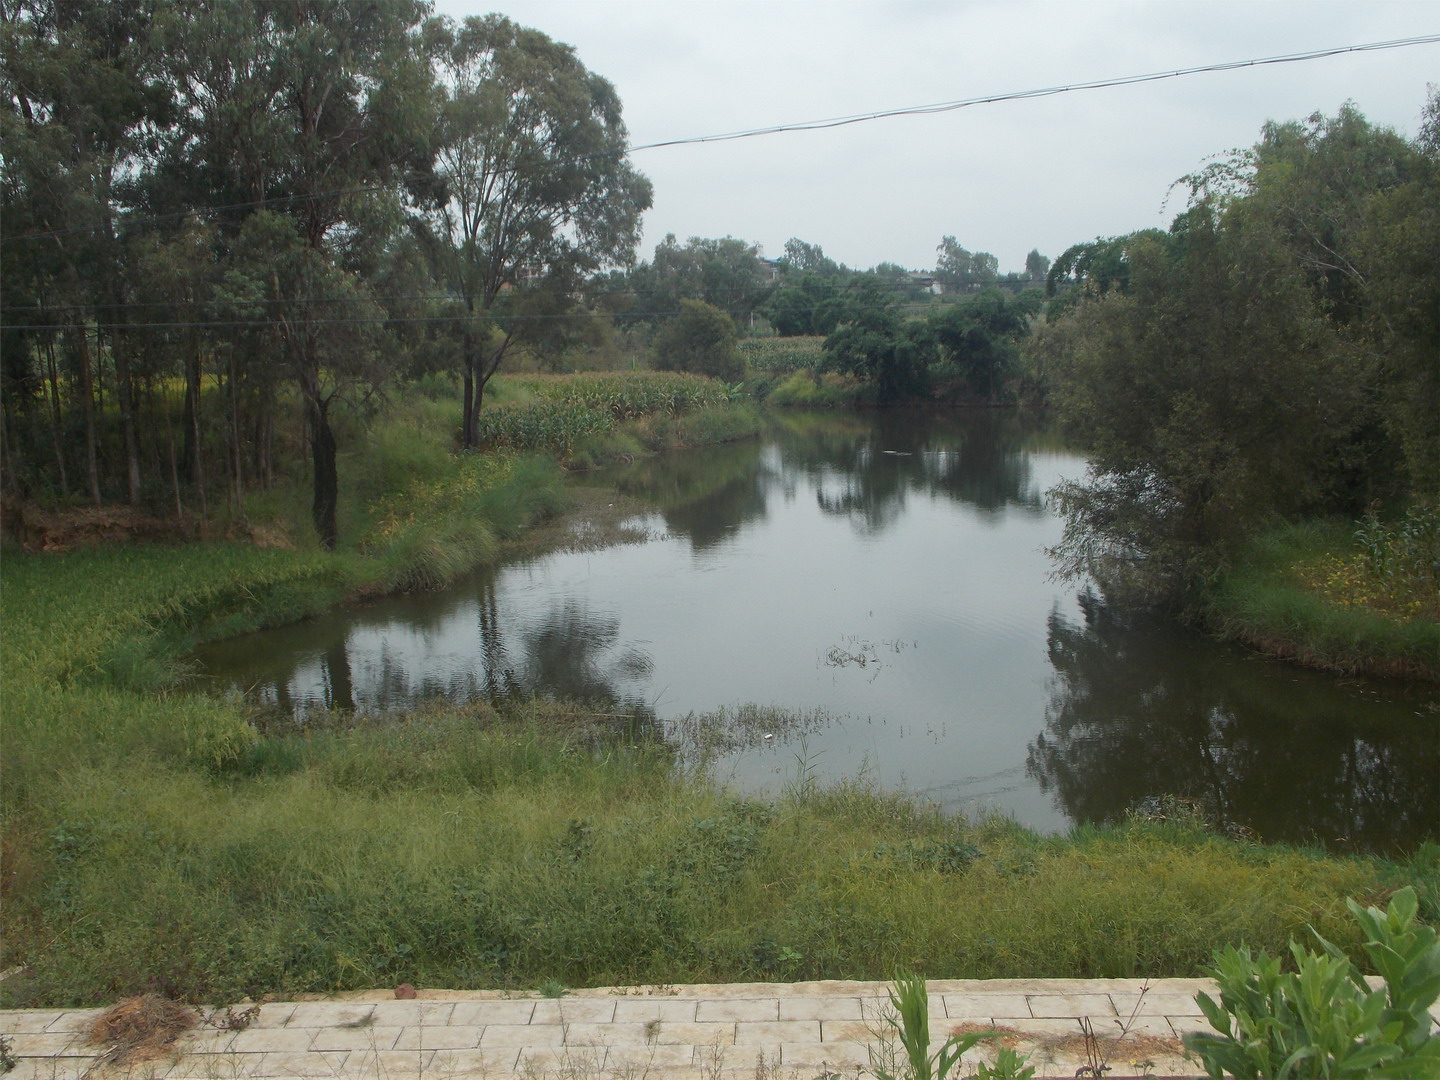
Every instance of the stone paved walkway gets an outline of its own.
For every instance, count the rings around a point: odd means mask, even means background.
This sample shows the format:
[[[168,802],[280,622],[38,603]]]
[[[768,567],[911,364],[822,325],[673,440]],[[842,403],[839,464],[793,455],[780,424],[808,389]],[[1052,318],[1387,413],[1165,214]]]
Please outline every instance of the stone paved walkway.
[[[349,1080],[458,1080],[520,1076],[561,1080],[811,1080],[852,1077],[866,1064],[888,1002],[886,983],[814,982],[793,984],[727,984],[579,990],[556,999],[486,992],[422,991],[416,999],[398,1001],[391,992],[354,994],[323,1000],[263,1003],[250,1025],[236,1032],[205,1024],[184,1035],[168,1055],[122,1067],[100,1063],[107,1048],[87,1041],[87,1033],[102,1009],[0,1011],[0,1028],[19,1064],[4,1080],[73,1080],[86,1074],[149,1080],[240,1080],[244,1078],[345,1078]],[[1193,999],[1199,989],[1213,990],[1206,980],[1170,979],[1140,980],[1056,980],[930,981],[931,1038],[978,1027],[999,1029],[1007,1043],[1028,1054],[1040,1077],[1073,1077],[1086,1060],[1080,1021],[1086,1018],[1106,1044],[1134,1014],[1125,1040],[1110,1048],[1110,1080],[1151,1070],[1157,1076],[1200,1076],[1198,1065],[1184,1058],[1179,1036],[1207,1027]],[[984,1061],[986,1051],[977,1048],[965,1060]]]

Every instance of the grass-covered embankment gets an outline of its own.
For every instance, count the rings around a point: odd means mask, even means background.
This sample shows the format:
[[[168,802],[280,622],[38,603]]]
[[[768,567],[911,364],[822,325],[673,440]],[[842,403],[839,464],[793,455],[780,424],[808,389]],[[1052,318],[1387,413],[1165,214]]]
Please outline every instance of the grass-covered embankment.
[[[1440,553],[1422,525],[1412,530],[1414,552],[1407,552],[1405,523],[1390,529],[1375,523],[1324,521],[1279,527],[1256,537],[1208,595],[1206,618],[1219,633],[1269,654],[1341,673],[1404,677],[1440,681],[1440,584],[1423,572],[1440,573]]]
[[[550,978],[570,985],[827,977],[884,978],[903,966],[943,977],[1194,974],[1217,944],[1241,940],[1277,951],[1309,922],[1329,938],[1353,945],[1343,897],[1376,897],[1404,882],[1416,883],[1435,917],[1438,861],[1432,848],[1403,864],[1233,843],[1192,824],[1141,824],[1047,839],[1002,822],[973,824],[856,783],[827,789],[798,781],[773,803],[737,798],[705,780],[654,739],[612,733],[582,708],[534,704],[502,718],[488,708],[436,709],[396,720],[260,734],[239,702],[125,688],[104,659],[178,637],[211,604],[255,613],[328,577],[309,554],[192,546],[5,558],[4,961],[28,969],[0,984],[6,1004],[92,1003],[154,987],[191,999],[393,985],[533,987]]]
[[[5,1005],[90,1004],[149,989],[204,1000],[390,985],[497,987],[824,977],[886,978],[902,967],[937,976],[1194,975],[1216,945],[1239,940],[1277,952],[1309,922],[1333,941],[1355,944],[1344,897],[1376,898],[1405,882],[1419,886],[1429,919],[1440,915],[1440,852],[1428,847],[1404,864],[1234,843],[1191,823],[1138,824],[1047,839],[1002,822],[972,823],[857,783],[821,789],[799,776],[781,799],[757,802],[721,790],[657,737],[574,705],[530,703],[501,716],[489,707],[437,708],[372,723],[341,717],[295,730],[256,728],[244,704],[165,688],[174,653],[190,641],[291,619],[358,593],[439,581],[555,508],[559,496],[553,459],[446,454],[439,409],[416,403],[413,430],[386,429],[352,460],[347,547],[333,556],[302,546],[261,551],[236,543],[96,549],[52,557],[6,552],[0,570],[5,608],[0,907],[3,965],[26,968],[0,984]]]

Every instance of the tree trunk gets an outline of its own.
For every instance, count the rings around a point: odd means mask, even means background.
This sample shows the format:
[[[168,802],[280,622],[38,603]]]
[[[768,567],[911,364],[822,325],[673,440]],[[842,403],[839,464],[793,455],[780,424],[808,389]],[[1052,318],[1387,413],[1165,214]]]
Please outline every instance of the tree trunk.
[[[202,375],[198,341],[192,329],[186,359],[186,382],[184,404],[184,439],[183,452],[184,470],[187,480],[194,488],[202,517],[207,516],[203,443],[200,409]]]
[[[111,353],[116,375],[116,391],[126,463],[127,501],[130,506],[137,506],[140,500],[140,470],[138,440],[135,416],[134,392],[126,338],[123,331],[112,330],[110,336]]]
[[[85,430],[87,479],[91,498],[95,506],[99,507],[102,502],[98,464],[98,440],[95,417],[95,389],[86,333],[84,327],[71,325],[66,332],[81,385],[82,412]]]
[[[45,350],[49,396],[49,415],[53,446],[55,455],[62,497],[68,499],[69,495],[69,488],[62,429],[62,417],[58,366],[56,361],[53,335],[46,335]]]
[[[338,503],[338,476],[335,438],[328,419],[328,400],[321,395],[318,373],[313,369],[302,372],[301,384],[307,431],[311,448],[313,475],[312,521],[324,549],[334,551],[338,541],[337,509]]]
[[[241,427],[241,406],[238,390],[238,363],[231,349],[228,379],[230,393],[229,454],[229,462],[231,477],[232,508],[236,519],[244,521],[243,497],[244,493]]]
[[[465,450],[473,450],[477,441],[477,429],[476,420],[478,409],[475,404],[474,367],[474,355],[475,347],[473,334],[467,330],[463,336],[462,347],[463,389],[462,418],[462,445]]]

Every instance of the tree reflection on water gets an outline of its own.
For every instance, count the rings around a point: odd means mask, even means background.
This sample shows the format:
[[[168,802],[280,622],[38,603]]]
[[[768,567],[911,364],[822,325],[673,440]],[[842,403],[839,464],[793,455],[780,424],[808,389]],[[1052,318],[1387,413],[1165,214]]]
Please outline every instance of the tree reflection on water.
[[[1275,680],[1273,663],[1233,650],[1183,647],[1183,632],[1158,620],[1123,620],[1089,592],[1077,598],[1082,619],[1076,623],[1056,609],[1049,619],[1048,649],[1054,673],[1044,728],[1030,746],[1026,770],[1076,822],[1116,822],[1143,797],[1178,796],[1195,801],[1211,821],[1246,828],[1269,840],[1317,842],[1333,849],[1379,850],[1411,847],[1431,834],[1440,815],[1440,745],[1436,738],[1436,700],[1430,689],[1356,682],[1348,685],[1351,701],[1336,696],[1334,679],[1296,669],[1288,680]],[[1358,726],[1349,703],[1366,697],[1368,722]]]

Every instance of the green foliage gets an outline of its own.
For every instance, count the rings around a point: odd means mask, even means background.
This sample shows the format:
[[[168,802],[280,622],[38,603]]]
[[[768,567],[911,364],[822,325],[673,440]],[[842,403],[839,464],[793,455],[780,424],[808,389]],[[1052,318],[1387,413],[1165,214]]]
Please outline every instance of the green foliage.
[[[1397,608],[1383,578],[1377,582],[1349,524],[1333,521],[1279,527],[1261,532],[1240,549],[1231,567],[1205,590],[1202,613],[1210,625],[1227,636],[1253,645],[1271,654],[1291,657],[1309,665],[1351,674],[1360,673],[1440,680],[1440,619],[1424,613],[1425,592],[1404,593]]]
[[[698,301],[726,312],[738,323],[743,323],[762,304],[770,288],[756,246],[731,236],[717,239],[691,237],[682,245],[672,233],[656,246],[651,262],[639,265],[610,283],[610,290],[629,301],[623,312],[624,319],[650,321],[668,318],[683,310],[683,300]]]
[[[929,324],[941,351],[936,377],[956,381],[960,393],[989,402],[999,398],[1019,367],[1019,341],[1028,332],[1031,320],[1038,312],[1042,300],[1037,290],[1031,290],[1019,297],[1009,296],[997,288],[988,288],[977,295],[943,307],[930,317]]]
[[[657,367],[662,370],[685,372],[713,377],[726,382],[737,382],[744,375],[744,361],[737,347],[738,337],[734,322],[723,310],[698,300],[684,299],[680,301],[680,313],[665,323],[655,337],[652,347]]]
[[[621,424],[648,418],[652,425],[659,420],[722,411],[729,399],[725,387],[706,377],[682,373],[624,372],[553,376],[516,376],[505,385],[525,390],[524,399],[490,409],[481,417],[476,429],[482,447],[549,451],[569,459],[580,449],[584,458],[593,458],[598,439],[628,440],[636,437],[619,429]],[[614,455],[600,454],[600,458],[620,456],[623,451]],[[662,437],[655,447],[668,444]]]
[[[1032,355],[1044,361],[1061,417],[1092,453],[1087,480],[1063,484],[1055,493],[1068,526],[1056,553],[1065,573],[1091,573],[1114,597],[1183,604],[1225,567],[1248,536],[1281,520],[1336,514],[1358,515],[1370,504],[1426,495],[1433,473],[1436,322],[1432,274],[1422,267],[1440,178],[1434,162],[1393,132],[1372,127],[1349,105],[1333,120],[1316,115],[1303,124],[1270,124],[1256,147],[1186,179],[1193,201],[1166,234],[1153,230],[1071,248],[1050,269],[1050,286],[1066,281],[1076,302],[1042,337]]]
[[[787,375],[797,371],[818,369],[823,361],[822,348],[824,337],[812,335],[761,339],[753,338],[741,340],[738,345],[748,371],[776,375]]]
[[[832,332],[845,310],[847,281],[845,277],[808,271],[787,271],[781,284],[770,294],[762,310],[780,337],[824,335]]]
[[[605,342],[589,333],[600,321],[568,319],[579,277],[630,259],[651,187],[620,152],[628,142],[613,86],[580,64],[572,49],[501,17],[432,20],[419,0],[363,4],[145,4],[19,5],[3,19],[0,78],[10,90],[0,120],[6,150],[4,307],[65,312],[60,330],[49,316],[8,319],[3,334],[4,470],[38,500],[126,501],[154,515],[240,519],[247,498],[278,499],[301,477],[312,481],[311,514],[320,541],[332,548],[358,510],[341,492],[366,487],[340,470],[385,396],[406,379],[457,366],[464,380],[459,441],[471,448],[485,385],[507,355]]]
[[[618,98],[611,83],[586,69],[571,48],[497,14],[454,22],[446,18],[426,26],[427,43],[443,75],[444,99],[437,116],[436,172],[447,197],[429,214],[430,245],[439,277],[462,299],[468,316],[457,352],[465,382],[461,442],[468,450],[488,437],[477,429],[483,391],[514,344],[552,334],[570,303],[565,297],[581,276],[630,259],[639,240],[641,215],[651,204],[651,186],[621,152],[627,140]]]
[[[836,330],[827,337],[823,346],[825,370],[861,377],[872,383],[877,403],[884,405],[905,398],[924,395],[929,389],[930,372],[936,352],[933,335],[926,324],[904,322],[898,313],[893,295],[873,282],[865,282],[848,300],[846,309]]]
[[[1413,604],[1417,610],[1440,620],[1440,501],[1430,505],[1418,504],[1409,508],[1401,519],[1392,526],[1382,522],[1373,514],[1368,515],[1356,530],[1355,538],[1363,552],[1365,568],[1371,580],[1387,597],[1401,605]]]
[[[767,404],[780,407],[819,408],[836,408],[854,405],[863,399],[866,385],[851,376],[801,370],[793,373],[772,390],[767,399]]]
[[[987,252],[970,252],[958,243],[954,237],[946,235],[937,248],[937,262],[935,275],[950,291],[965,292],[994,283],[998,277],[998,258]]]
[[[1027,1064],[1028,1058],[1009,1047],[1001,1046],[997,1049],[994,1063],[978,1062],[974,1075],[975,1080],[1031,1080],[1035,1075],[1035,1067]]]
[[[710,378],[684,373],[663,374],[650,372],[610,372],[584,374],[562,377],[517,377],[514,382],[542,400],[581,404],[587,407],[610,412],[616,419],[625,420],[656,413],[679,414],[724,404],[727,399],[724,388]]]
[[[900,1043],[904,1056],[897,1061],[899,1068],[891,1068],[889,1062],[872,1063],[872,1071],[879,1080],[948,1080],[955,1072],[964,1053],[987,1039],[995,1037],[993,1032],[975,1032],[950,1036],[932,1055],[930,1046],[928,991],[923,977],[908,973],[896,974],[889,996],[893,1015],[885,1017]]]
[[[1391,1076],[1413,1078],[1440,1076],[1440,1039],[1434,1035],[1428,1009],[1440,996],[1440,943],[1433,928],[1416,923],[1417,901],[1413,888],[1398,891],[1386,911],[1347,902],[1364,935],[1364,952],[1386,984],[1374,990],[1343,952],[1320,937],[1324,953],[1312,953],[1293,941],[1289,945],[1297,970],[1285,972],[1278,958],[1231,946],[1216,953],[1212,973],[1219,986],[1220,1002],[1203,993],[1196,998],[1218,1035],[1199,1033],[1186,1036],[1186,1046],[1201,1057],[1210,1077],[1262,1078]]]

